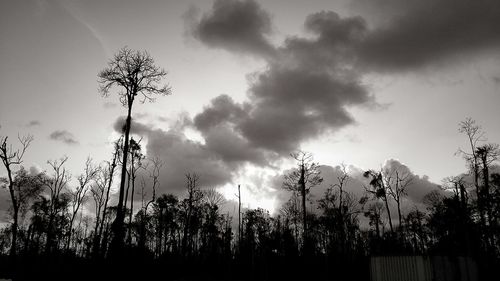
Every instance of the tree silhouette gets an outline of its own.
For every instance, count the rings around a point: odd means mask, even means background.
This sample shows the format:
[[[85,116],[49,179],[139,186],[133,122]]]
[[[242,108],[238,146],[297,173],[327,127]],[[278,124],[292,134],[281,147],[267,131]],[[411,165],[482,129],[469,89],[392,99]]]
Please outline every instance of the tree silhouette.
[[[285,176],[283,187],[288,190],[299,193],[302,201],[302,212],[303,234],[304,251],[307,249],[307,220],[306,197],[312,187],[319,185],[324,180],[320,175],[319,165],[313,161],[313,157],[311,153],[300,151],[291,154],[292,157],[296,162],[297,167]]]
[[[21,147],[19,150],[14,150],[11,145],[7,145],[8,138],[4,137],[0,138],[0,158],[7,171],[7,186],[9,191],[13,212],[13,222],[11,227],[12,235],[12,241],[10,250],[10,254],[13,259],[16,255],[17,239],[20,200],[19,184],[16,191],[16,185],[14,179],[13,170],[14,166],[18,166],[22,164],[24,154],[32,141],[33,141],[33,136],[29,135],[24,137],[18,137]]]
[[[111,88],[115,86],[119,88],[118,93],[119,99],[123,106],[127,106],[127,116],[124,128],[125,137],[123,143],[123,153],[122,166],[117,215],[113,225],[114,234],[112,244],[112,249],[116,251],[120,251],[124,242],[124,192],[126,180],[127,164],[127,159],[129,152],[129,143],[133,105],[136,98],[142,98],[142,102],[148,101],[153,103],[155,95],[165,96],[170,94],[171,90],[169,86],[160,84],[167,74],[166,71],[156,66],[152,57],[145,51],[134,51],[124,46],[109,62],[107,67],[98,74],[98,81],[100,86],[99,91],[105,98],[109,95]]]
[[[71,207],[71,217],[69,225],[68,236],[68,240],[66,248],[69,249],[73,232],[73,227],[75,219],[86,197],[90,184],[94,181],[96,176],[98,172],[98,168],[92,163],[92,159],[89,157],[86,161],[83,173],[77,178],[78,182],[78,185],[75,190],[70,192],[72,198]]]
[[[385,175],[388,195],[393,198],[396,203],[398,214],[399,229],[403,227],[403,216],[401,212],[401,206],[403,198],[407,195],[407,189],[411,184],[413,180],[413,175],[408,170],[396,168],[391,170],[386,170]]]
[[[370,184],[370,188],[364,188],[368,193],[372,194],[375,199],[380,199],[384,203],[386,210],[391,233],[394,231],[393,226],[389,204],[389,195],[388,197],[389,190],[388,186],[391,180],[390,175],[387,175],[384,171],[376,172],[372,170],[367,170],[363,175],[365,177],[370,179],[369,186]]]
[[[480,162],[479,158],[477,154],[477,148],[481,142],[485,140],[485,133],[482,129],[480,125],[478,125],[476,121],[469,117],[460,122],[458,130],[461,133],[466,135],[468,143],[470,147],[470,153],[460,148],[458,149],[457,154],[461,154],[464,158],[473,174],[474,185],[476,190],[476,194],[478,197],[478,208],[481,221],[482,225],[485,226],[485,219],[484,208],[482,200],[480,197],[481,194],[480,189],[480,184],[479,180],[480,176]]]
[[[47,233],[45,250],[49,255],[57,246],[56,236],[57,236],[62,232],[61,225],[66,223],[64,214],[69,203],[70,199],[69,194],[67,191],[67,185],[71,179],[71,173],[64,167],[69,157],[65,156],[58,160],[47,161],[52,170],[52,175],[45,180],[44,183],[45,188],[49,190],[48,206]]]
[[[479,158],[482,172],[483,184],[479,198],[481,198],[482,203],[486,211],[487,218],[489,230],[489,235],[492,235],[492,230],[496,228],[496,220],[493,216],[493,208],[492,210],[493,203],[490,185],[490,167],[493,162],[497,160],[500,156],[499,144],[485,144],[477,147],[476,152],[477,157]],[[493,237],[489,238],[493,240]]]

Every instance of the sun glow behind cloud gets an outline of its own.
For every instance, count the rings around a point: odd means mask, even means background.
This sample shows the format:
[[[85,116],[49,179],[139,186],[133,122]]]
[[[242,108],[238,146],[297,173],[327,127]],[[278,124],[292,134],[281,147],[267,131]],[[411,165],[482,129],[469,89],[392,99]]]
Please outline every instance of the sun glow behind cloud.
[[[252,208],[250,209],[261,208],[267,210],[272,214],[277,212],[280,190],[276,188],[274,179],[278,176],[276,171],[268,168],[258,168],[254,166],[249,166],[243,170],[246,171],[236,176],[234,183],[229,183],[222,186],[217,190],[228,200],[238,202],[238,185],[240,185],[242,208]]]

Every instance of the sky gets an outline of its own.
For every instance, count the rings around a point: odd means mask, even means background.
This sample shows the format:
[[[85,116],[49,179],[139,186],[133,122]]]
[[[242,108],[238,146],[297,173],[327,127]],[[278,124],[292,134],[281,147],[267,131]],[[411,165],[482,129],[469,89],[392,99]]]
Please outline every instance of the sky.
[[[179,193],[184,190],[184,173],[193,172],[200,174],[202,186],[219,188],[229,198],[233,198],[237,184],[242,184],[244,201],[250,206],[275,210],[283,199],[280,180],[283,172],[293,166],[289,153],[301,149],[313,153],[315,160],[324,166],[324,177],[333,180],[340,163],[348,163],[353,174],[360,175],[363,170],[396,164],[405,166],[423,182],[414,188],[419,195],[432,184],[440,184],[443,178],[465,172],[465,162],[455,153],[459,147],[467,147],[466,138],[458,132],[458,123],[468,117],[475,119],[483,128],[490,142],[500,142],[500,2],[492,0],[411,0],[267,1],[261,0],[217,1],[63,1],[0,1],[0,134],[14,140],[18,134],[33,134],[35,139],[25,157],[23,165],[48,170],[47,162],[68,155],[68,168],[75,176],[80,173],[88,155],[98,162],[111,158],[112,143],[118,136],[126,112],[114,94],[104,99],[98,92],[97,73],[105,68],[110,58],[122,47],[148,51],[158,65],[168,72],[165,82],[172,86],[172,95],[158,98],[156,102],[134,105],[132,133],[144,139],[144,148],[148,157],[159,156],[165,163],[161,179],[161,191]]]

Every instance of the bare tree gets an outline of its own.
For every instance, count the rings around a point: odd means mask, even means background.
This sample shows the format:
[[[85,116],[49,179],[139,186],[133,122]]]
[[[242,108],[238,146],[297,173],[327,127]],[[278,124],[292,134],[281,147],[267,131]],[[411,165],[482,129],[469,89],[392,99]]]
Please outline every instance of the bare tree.
[[[474,184],[476,191],[477,199],[477,203],[482,226],[484,226],[486,222],[485,219],[484,208],[481,196],[479,181],[480,173],[480,162],[479,158],[477,154],[477,148],[481,142],[485,140],[485,133],[480,126],[472,118],[468,117],[463,121],[459,123],[458,131],[461,133],[466,135],[468,143],[470,147],[470,153],[460,148],[458,150],[456,154],[462,155],[468,164],[470,169],[473,174]]]
[[[20,166],[22,163],[24,155],[31,142],[33,141],[33,136],[29,135],[22,137],[18,136],[18,139],[21,145],[21,148],[16,150],[12,146],[7,144],[8,137],[0,137],[0,158],[7,172],[7,186],[9,190],[10,197],[13,211],[13,222],[11,227],[12,235],[12,239],[10,251],[10,256],[14,258],[16,256],[17,240],[18,224],[20,204],[19,199],[19,192],[16,192],[14,179],[13,175],[15,166]]]
[[[71,241],[73,231],[73,227],[74,221],[79,211],[82,204],[86,198],[86,195],[88,191],[89,185],[95,178],[98,172],[98,168],[92,162],[92,158],[88,157],[85,164],[84,172],[77,177],[78,185],[74,191],[70,192],[72,198],[71,211],[71,217],[69,225],[69,231],[68,236],[67,249],[69,249]]]
[[[124,242],[124,220],[125,216],[124,211],[124,193],[127,169],[126,165],[128,156],[132,109],[134,102],[137,97],[142,98],[142,102],[148,101],[153,103],[155,95],[165,96],[170,94],[171,90],[169,86],[160,84],[166,75],[166,71],[156,66],[152,57],[145,51],[134,51],[124,46],[109,62],[108,67],[98,73],[99,90],[104,97],[108,96],[112,87],[116,86],[120,89],[118,93],[120,102],[127,107],[127,116],[124,128],[125,136],[123,146],[122,166],[118,205],[116,218],[113,227],[114,234],[111,248],[119,252]]]
[[[185,213],[183,234],[182,241],[182,249],[184,254],[188,254],[188,242],[190,241],[189,234],[190,229],[189,228],[191,224],[192,218],[192,213],[195,206],[202,198],[202,194],[203,195],[199,189],[199,176],[195,173],[189,173],[185,175],[186,179],[186,188],[188,193],[187,204]]]
[[[49,189],[49,197],[50,201],[49,212],[49,219],[47,227],[47,232],[46,251],[48,252],[52,251],[55,244],[54,237],[56,230],[54,224],[56,217],[59,213],[65,211],[64,200],[61,196],[63,191],[67,186],[68,182],[71,180],[71,176],[68,171],[64,166],[69,157],[65,156],[59,160],[47,161],[47,162],[52,169],[52,176],[46,179],[44,186]]]
[[[333,189],[338,188],[338,211],[340,223],[340,240],[341,252],[344,252],[345,245],[346,241],[345,242],[346,230],[346,223],[348,215],[346,217],[346,213],[350,210],[348,210],[348,203],[351,201],[348,193],[344,194],[345,193],[344,189],[346,185],[350,178],[350,177],[347,171],[347,167],[343,162],[339,167],[340,173],[337,177],[337,182],[331,185],[329,191],[328,189],[324,199],[328,199],[329,195],[328,193]],[[320,207],[322,200],[320,200]]]
[[[314,162],[312,154],[304,151],[300,151],[291,154],[292,158],[296,160],[297,168],[293,169],[290,173],[286,175],[283,183],[283,187],[288,190],[299,193],[302,201],[302,216],[304,249],[307,242],[307,220],[306,201],[306,197],[312,187],[319,185],[324,179],[320,176],[319,164]]]
[[[342,163],[339,168],[340,168],[340,172],[341,172],[339,176],[337,176],[337,183],[331,185],[331,188],[338,188],[339,190],[339,199],[338,208],[340,213],[340,217],[342,217],[343,201],[344,188],[348,181],[349,181],[350,177],[347,171],[347,166],[343,163]]]
[[[211,206],[215,206],[219,207],[225,203],[225,200],[224,195],[219,192],[215,189],[213,188],[209,188],[211,189],[204,190],[203,193],[203,200]]]
[[[98,253],[100,244],[99,227],[103,222],[101,222],[101,214],[103,207],[105,203],[105,196],[107,183],[109,179],[109,176],[105,168],[101,167],[99,170],[99,173],[96,179],[95,184],[92,185],[90,190],[92,197],[94,201],[95,213],[95,225],[94,230],[93,245],[92,254],[96,257]]]
[[[146,241],[146,225],[148,217],[148,209],[151,204],[155,202],[156,198],[156,191],[159,186],[159,182],[160,172],[163,165],[163,161],[160,158],[156,157],[150,160],[150,162],[152,164],[152,168],[149,173],[149,177],[152,182],[151,187],[152,192],[151,194],[151,198],[149,201],[145,202],[146,193],[145,188],[146,185],[144,179],[142,180],[141,185],[142,186],[141,193],[141,199],[142,204],[141,209],[141,219],[138,245],[140,249],[144,250]]]
[[[238,192],[237,196],[238,200],[238,238],[239,248],[241,248],[242,229],[241,218],[241,188],[239,183],[238,186]]]
[[[409,170],[403,169],[399,169],[397,168],[393,170],[386,170],[385,172],[386,184],[388,193],[395,201],[397,206],[399,227],[403,227],[403,217],[401,211],[401,206],[402,200],[407,194],[407,187],[411,184],[413,180],[413,176]]]

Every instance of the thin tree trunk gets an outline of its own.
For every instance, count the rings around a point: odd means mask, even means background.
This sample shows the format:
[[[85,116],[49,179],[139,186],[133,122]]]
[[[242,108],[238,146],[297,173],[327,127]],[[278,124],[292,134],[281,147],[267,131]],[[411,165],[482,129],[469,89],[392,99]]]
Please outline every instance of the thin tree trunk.
[[[399,224],[399,228],[402,228],[403,224],[402,219],[402,217],[401,210],[399,197],[397,201],[396,200],[397,205],[398,215]]]
[[[17,199],[15,195],[14,186],[14,182],[12,176],[12,172],[9,165],[6,164],[5,166],[7,170],[8,177],[9,183],[9,191],[11,199],[13,210],[14,211],[13,218],[13,223],[11,227],[12,235],[12,239],[10,251],[10,257],[14,260],[16,256],[17,245],[17,241],[18,219],[18,212],[19,208]]]
[[[128,156],[129,142],[131,123],[131,115],[133,100],[129,100],[128,105],[128,112],[126,121],[125,136],[123,150],[122,166],[120,187],[119,192],[119,197],[117,209],[117,214],[115,220],[113,224],[113,230],[114,234],[112,242],[112,252],[119,253],[122,249],[124,241],[124,208],[123,210],[124,202],[124,192],[126,179],[127,165],[126,166]]]
[[[393,226],[392,222],[391,215],[388,203],[388,199],[386,195],[384,198],[384,202],[386,207],[386,212],[387,210],[389,224],[391,232],[392,234],[393,230]]]
[[[307,218],[306,201],[306,197],[305,176],[305,171],[304,164],[302,164],[301,169],[301,173],[299,181],[299,183],[301,190],[302,207],[303,225],[303,247],[304,252],[306,252],[307,242]]]
[[[131,246],[132,238],[131,240],[132,224],[132,220],[134,197],[135,186],[134,181],[135,183],[135,177],[133,177],[132,182],[131,202],[130,205],[129,223],[128,232],[128,240],[129,246]]]
[[[10,253],[11,258],[15,259],[17,252],[17,243],[18,223],[18,206],[14,207],[14,214],[12,228],[11,226],[12,232],[12,242],[11,246]]]
[[[240,251],[241,251],[241,242],[242,234],[241,217],[241,198],[240,185],[238,185],[238,239]]]

